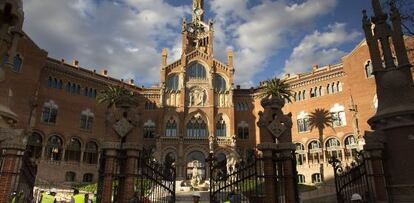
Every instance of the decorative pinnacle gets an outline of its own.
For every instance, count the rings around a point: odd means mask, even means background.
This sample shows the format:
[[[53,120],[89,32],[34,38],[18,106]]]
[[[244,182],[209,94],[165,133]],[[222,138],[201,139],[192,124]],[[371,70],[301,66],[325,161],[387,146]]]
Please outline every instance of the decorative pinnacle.
[[[381,5],[379,0],[372,0],[372,4],[374,11],[375,16],[379,17],[380,16],[384,15],[384,13],[383,13]]]

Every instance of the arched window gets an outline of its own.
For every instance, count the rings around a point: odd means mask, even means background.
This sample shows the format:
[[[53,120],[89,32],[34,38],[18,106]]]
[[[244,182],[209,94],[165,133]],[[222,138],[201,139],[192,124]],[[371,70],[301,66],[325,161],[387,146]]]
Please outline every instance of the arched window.
[[[220,117],[216,124],[216,136],[219,137],[226,137],[226,124],[223,118],[222,117],[221,115]]]
[[[203,119],[202,120],[201,116],[194,116],[188,121],[187,126],[187,137],[206,137],[208,136],[207,125]]]
[[[297,165],[303,165],[306,161],[305,154],[305,150],[304,145],[300,143],[296,143],[295,146],[296,144],[296,161]]]
[[[144,123],[144,129],[143,127],[144,133],[143,131],[144,135],[144,138],[154,138],[155,136],[155,124],[152,120],[148,120],[148,121]]]
[[[41,157],[42,150],[42,146],[43,140],[41,135],[35,132],[28,138],[27,146],[29,157],[37,159]]]
[[[53,84],[53,88],[57,88],[58,86],[58,82],[57,78],[54,78]]]
[[[63,81],[61,80],[59,80],[58,87],[58,89],[62,89],[63,87]]]
[[[86,144],[85,151],[83,158],[84,163],[91,164],[97,164],[98,158],[98,147],[96,143],[92,141]]]
[[[84,96],[88,96],[88,89],[90,88],[86,87],[84,89]]]
[[[93,174],[89,173],[85,173],[87,174],[84,174],[83,178],[83,182],[88,183],[92,182],[93,180]]]
[[[298,184],[304,184],[305,182],[305,176],[301,174],[298,174]]]
[[[53,81],[52,77],[49,76],[47,84],[48,87],[51,88],[53,87]]]
[[[320,173],[314,173],[316,174],[312,174],[311,178],[312,176],[312,183],[316,184],[317,183],[321,183],[322,182],[321,175]]]
[[[89,88],[88,97],[93,97],[93,89],[91,88]]]
[[[187,70],[187,74],[190,79],[205,79],[206,77],[206,70],[204,66],[199,63],[194,63],[190,65]]]
[[[316,96],[314,93],[314,89],[312,87],[310,90],[310,98],[312,98]]]
[[[367,61],[365,65],[365,74],[367,78],[369,78],[373,76],[373,67],[371,61]]]
[[[76,94],[81,94],[81,87],[82,86],[78,85],[77,86]]]
[[[322,96],[324,95],[324,90],[321,85],[319,88],[319,95]]]
[[[240,139],[248,139],[249,137],[249,125],[244,121],[240,122],[237,126],[237,137]]]
[[[49,160],[54,161],[60,161],[61,159],[63,148],[62,150],[63,143],[62,139],[59,137],[55,135],[52,135],[48,140],[46,148],[46,155]]]
[[[69,143],[65,152],[65,160],[68,161],[80,162],[81,154],[81,144],[79,140],[75,138],[72,138]]]
[[[309,120],[308,114],[304,113],[302,114],[304,115],[299,115],[297,119],[297,124],[298,132],[301,133],[308,132],[310,131]]]
[[[65,181],[68,182],[75,182],[76,178],[76,173],[71,171],[67,172],[66,171],[65,177]]]
[[[308,160],[310,164],[318,164],[323,160],[323,156],[321,146],[319,141],[315,140],[314,140],[310,142],[308,147],[309,151]]]
[[[328,84],[326,90],[327,94],[330,94],[331,92],[330,84]]]
[[[358,145],[356,140],[354,136],[352,135],[351,135],[345,138],[345,159],[348,160],[352,160],[356,157],[357,153],[357,151]]]
[[[71,91],[71,84],[69,81],[66,85],[66,91],[69,92]]]
[[[306,90],[303,90],[302,95],[302,99],[305,100],[306,98],[305,94],[306,96]]]
[[[302,95],[301,90],[298,94],[298,99],[296,100],[301,101],[302,99]]]
[[[345,126],[346,124],[346,118],[344,110],[345,110],[345,107],[339,104],[335,104],[330,110],[330,112],[332,116],[333,123],[333,127],[338,127]]]
[[[71,93],[74,94],[76,93],[76,85],[77,84],[73,83],[71,89]]]
[[[89,109],[87,109],[81,112],[80,124],[80,128],[86,130],[91,130],[93,125],[94,119],[94,113]]]
[[[55,104],[53,100],[49,100],[51,101],[47,102],[43,105],[42,114],[41,118],[42,122],[47,123],[56,123],[57,114],[58,110],[58,106]]]
[[[294,92],[293,99],[294,97],[294,101],[297,101],[297,92]]]
[[[337,91],[337,86],[336,86],[334,81],[331,85],[331,93],[336,93]]]
[[[342,91],[342,84],[339,80],[336,85],[337,85],[337,91],[340,92]]]
[[[168,77],[166,86],[167,90],[178,90],[179,88],[179,76],[175,74],[173,74]]]
[[[227,88],[226,80],[220,75],[219,74],[215,74],[214,81],[214,89],[217,91],[225,91]]]
[[[14,58],[13,61],[13,66],[12,70],[16,72],[20,72],[21,70],[23,60],[22,59],[18,53]]]
[[[327,160],[328,160],[333,157],[336,157],[341,160],[342,159],[342,155],[340,143],[338,139],[334,138],[330,138],[326,143],[326,154]]]
[[[170,137],[176,137],[177,135],[177,124],[175,120],[172,117],[167,121],[166,126],[166,131],[165,136]]]

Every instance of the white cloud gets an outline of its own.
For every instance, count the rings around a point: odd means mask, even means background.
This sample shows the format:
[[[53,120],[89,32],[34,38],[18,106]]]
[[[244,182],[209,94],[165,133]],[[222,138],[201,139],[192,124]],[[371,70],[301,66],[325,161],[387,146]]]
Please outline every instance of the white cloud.
[[[337,0],[307,0],[293,4],[285,0],[276,1],[264,0],[258,4],[248,9],[248,0],[211,0],[210,4],[212,11],[215,12],[216,32],[215,56],[225,55],[226,46],[235,47],[236,83],[245,84],[252,84],[252,78],[258,73],[264,71],[265,65],[269,58],[276,56],[278,51],[288,45],[289,38],[293,33],[301,31],[309,27],[316,18],[332,11],[337,4]]]
[[[163,0],[134,0],[112,1],[70,0],[31,0],[24,0],[25,19],[24,30],[41,47],[47,50],[52,57],[63,58],[70,60],[75,58],[80,61],[81,66],[91,69],[108,69],[111,76],[124,79],[133,78],[139,83],[152,83],[159,80],[159,66],[161,59],[160,46],[165,45],[164,41],[175,41],[179,34],[174,28],[180,28],[181,18],[191,9],[181,6],[174,7]]]
[[[312,34],[305,36],[298,46],[293,49],[293,51],[288,60],[286,60],[285,65],[284,71],[287,73],[298,73],[308,71],[313,64],[321,65],[325,65],[330,63],[337,62],[340,58],[346,54],[345,52],[336,48],[338,46],[345,43],[353,41],[359,37],[362,34],[356,31],[346,32],[346,25],[342,23],[335,23],[337,24],[327,26],[327,32],[314,31]]]

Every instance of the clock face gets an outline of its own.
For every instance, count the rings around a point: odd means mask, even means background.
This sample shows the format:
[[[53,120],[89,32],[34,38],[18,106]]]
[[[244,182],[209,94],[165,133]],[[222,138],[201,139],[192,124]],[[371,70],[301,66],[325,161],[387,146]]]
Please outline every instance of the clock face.
[[[203,14],[203,10],[201,9],[197,9],[196,8],[195,13],[197,16],[201,16]]]

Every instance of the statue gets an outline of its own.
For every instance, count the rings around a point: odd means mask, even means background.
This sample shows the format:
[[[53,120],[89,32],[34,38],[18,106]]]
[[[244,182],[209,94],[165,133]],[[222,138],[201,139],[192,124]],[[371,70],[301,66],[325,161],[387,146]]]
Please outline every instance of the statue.
[[[203,106],[205,103],[206,95],[206,91],[202,89],[195,89],[191,92],[190,93],[190,105],[193,106]]]
[[[200,163],[196,160],[195,159],[192,163],[193,167],[192,172],[191,185],[193,188],[197,188],[199,185],[201,181],[201,177],[199,173],[198,167],[198,163]]]
[[[236,173],[236,165],[238,161],[237,156],[233,153],[235,152],[233,152],[229,154],[227,160],[226,169],[227,167],[227,174],[230,175],[234,173],[235,171]]]

